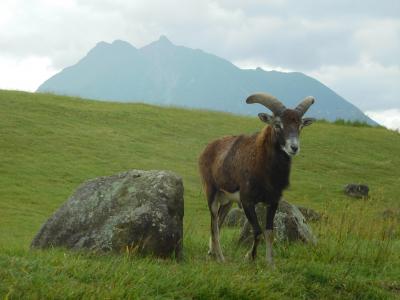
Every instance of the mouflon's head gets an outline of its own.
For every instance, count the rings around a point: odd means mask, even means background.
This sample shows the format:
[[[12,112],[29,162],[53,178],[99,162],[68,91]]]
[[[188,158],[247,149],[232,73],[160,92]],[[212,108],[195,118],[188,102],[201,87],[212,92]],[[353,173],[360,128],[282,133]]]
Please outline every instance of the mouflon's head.
[[[257,93],[250,96],[246,99],[246,103],[250,104],[254,103],[258,103],[263,105],[270,110],[274,114],[260,113],[258,115],[260,120],[272,126],[276,135],[278,143],[283,151],[287,153],[290,157],[299,153],[300,147],[299,137],[302,128],[311,124],[316,120],[313,118],[303,118],[303,116],[309,108],[315,101],[314,97],[309,96],[304,99],[293,109],[288,109],[275,97],[266,93]]]

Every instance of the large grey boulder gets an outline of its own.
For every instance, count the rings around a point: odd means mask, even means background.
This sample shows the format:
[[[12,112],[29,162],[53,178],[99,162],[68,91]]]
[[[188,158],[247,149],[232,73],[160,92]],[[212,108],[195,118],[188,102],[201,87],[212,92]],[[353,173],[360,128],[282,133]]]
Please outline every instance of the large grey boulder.
[[[95,251],[132,251],[142,254],[151,254],[162,257],[169,257],[174,255],[180,259],[182,248],[184,204],[182,179],[173,172],[165,171],[150,171],[133,170],[107,177],[100,177],[83,183],[60,209],[54,213],[42,227],[33,240],[31,245],[33,248],[64,247],[74,249],[87,249]]]
[[[295,206],[282,199],[281,198],[274,220],[274,231],[276,240],[281,241],[300,241],[307,243],[316,244],[317,240],[310,227],[306,224],[305,219],[299,209]],[[239,239],[239,243],[248,243],[253,241],[253,237],[251,225],[246,221],[241,230]],[[260,203],[256,205],[256,212],[261,228],[265,228],[266,212],[266,208],[265,204]]]

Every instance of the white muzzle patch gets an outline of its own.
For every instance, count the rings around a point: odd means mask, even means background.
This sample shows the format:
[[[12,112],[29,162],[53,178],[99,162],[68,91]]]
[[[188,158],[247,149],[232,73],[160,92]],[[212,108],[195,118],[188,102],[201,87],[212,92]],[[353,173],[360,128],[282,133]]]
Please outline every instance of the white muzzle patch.
[[[282,147],[282,150],[286,152],[289,156],[294,156],[298,154],[300,150],[299,141],[299,139],[297,138],[290,138],[286,140],[285,146]]]

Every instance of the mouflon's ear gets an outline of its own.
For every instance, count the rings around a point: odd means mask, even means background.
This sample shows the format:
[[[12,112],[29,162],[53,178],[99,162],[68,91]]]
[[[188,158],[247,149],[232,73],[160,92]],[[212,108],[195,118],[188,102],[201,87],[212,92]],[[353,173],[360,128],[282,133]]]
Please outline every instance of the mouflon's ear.
[[[312,124],[312,123],[316,121],[316,119],[314,118],[303,118],[302,121],[302,126],[308,126]]]
[[[267,114],[268,113],[259,113],[258,115],[259,119],[265,123],[269,124],[271,123],[273,118],[272,116]]]

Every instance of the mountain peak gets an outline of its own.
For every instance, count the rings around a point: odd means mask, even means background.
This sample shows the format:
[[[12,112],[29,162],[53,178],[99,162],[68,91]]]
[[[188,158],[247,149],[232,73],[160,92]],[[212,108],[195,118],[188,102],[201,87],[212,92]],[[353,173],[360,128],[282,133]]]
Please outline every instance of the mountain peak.
[[[114,46],[124,48],[132,48],[137,49],[134,46],[127,42],[122,40],[120,40],[116,39],[118,40],[114,40],[112,44]]]
[[[164,35],[161,35],[158,40],[157,43],[168,45],[173,45],[171,41]]]
[[[111,43],[106,42],[102,41],[98,42],[95,47],[90,50],[89,53],[94,53],[92,52],[98,53],[99,51],[103,53],[105,51],[112,51],[113,49],[117,49],[129,51],[132,50],[136,50],[136,48],[134,46],[127,42],[122,40],[116,40]]]
[[[98,48],[107,47],[111,45],[109,43],[104,41],[99,41],[101,42],[97,42],[95,47],[93,48]]]
[[[158,40],[154,41],[149,44],[145,46],[140,49],[141,50],[144,52],[149,52],[151,53],[156,52],[160,52],[166,51],[168,52],[172,50],[176,47],[165,35],[161,35]]]

